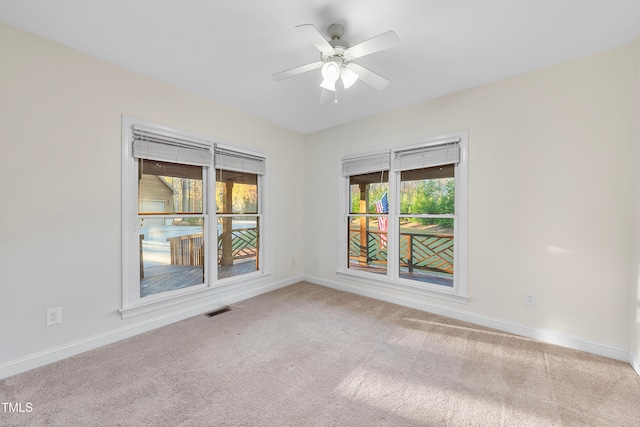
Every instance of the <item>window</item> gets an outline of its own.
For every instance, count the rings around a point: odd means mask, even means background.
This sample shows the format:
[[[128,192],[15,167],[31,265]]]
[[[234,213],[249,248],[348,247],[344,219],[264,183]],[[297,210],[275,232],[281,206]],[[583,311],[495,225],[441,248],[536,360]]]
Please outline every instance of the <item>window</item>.
[[[123,317],[185,301],[197,292],[206,291],[219,284],[261,274],[260,227],[262,216],[260,191],[262,178],[265,172],[265,158],[257,155],[221,147],[206,138],[130,118],[123,117]]]
[[[217,227],[218,257],[218,279],[222,280],[260,271],[260,252],[261,200],[260,191],[262,187],[261,180],[265,170],[265,159],[261,157],[228,149],[217,147],[215,151],[216,155],[216,205]]]
[[[465,131],[454,135],[427,141],[417,145],[343,159],[342,168],[347,190],[345,227],[346,247],[342,271],[350,275],[392,282],[398,286],[427,292],[432,291],[466,297],[466,245],[467,137]]]
[[[154,294],[205,284],[205,242],[208,238],[207,214],[203,207],[203,197],[206,190],[203,177],[206,169],[201,166],[188,165],[138,158],[138,211],[140,247],[140,272],[139,295],[141,299]]]
[[[387,238],[388,210],[387,195],[389,190],[388,179],[388,171],[381,170],[370,173],[349,176],[349,182],[350,206],[348,219],[349,251],[348,268],[380,274],[387,274]]]

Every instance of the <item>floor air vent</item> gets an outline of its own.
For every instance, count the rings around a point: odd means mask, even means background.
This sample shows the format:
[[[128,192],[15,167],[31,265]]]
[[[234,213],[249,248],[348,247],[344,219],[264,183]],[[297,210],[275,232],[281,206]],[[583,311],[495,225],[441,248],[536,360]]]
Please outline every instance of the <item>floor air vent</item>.
[[[211,317],[213,317],[226,312],[231,311],[231,308],[229,307],[224,307],[217,310],[207,313],[206,312],[206,316]]]

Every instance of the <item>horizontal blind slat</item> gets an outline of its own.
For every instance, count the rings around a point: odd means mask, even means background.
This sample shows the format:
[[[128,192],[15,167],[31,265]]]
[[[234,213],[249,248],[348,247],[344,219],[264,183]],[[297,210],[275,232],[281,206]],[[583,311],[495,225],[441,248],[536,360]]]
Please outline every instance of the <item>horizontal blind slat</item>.
[[[215,147],[215,167],[218,169],[222,169],[243,172],[253,173],[262,175],[266,173],[266,161],[264,157],[249,154],[231,150]]]
[[[212,144],[205,141],[201,141],[181,135],[173,134],[162,130],[139,126],[133,126],[133,156],[138,158],[171,162],[201,166],[210,166],[213,164],[212,150]]]
[[[347,176],[357,175],[372,172],[387,170],[389,170],[390,164],[390,153],[388,152],[348,159],[344,159],[342,162],[342,175],[346,177]]]
[[[458,163],[460,159],[459,139],[454,141],[404,150],[395,151],[394,153],[392,169],[395,171],[400,171]]]

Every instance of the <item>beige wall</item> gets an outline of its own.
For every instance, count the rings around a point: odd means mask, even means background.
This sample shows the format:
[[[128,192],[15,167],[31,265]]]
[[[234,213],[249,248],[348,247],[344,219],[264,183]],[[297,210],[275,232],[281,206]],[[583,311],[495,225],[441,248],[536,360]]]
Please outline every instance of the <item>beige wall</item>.
[[[303,140],[301,136],[265,122],[0,23],[0,126],[2,199],[0,215],[0,364],[68,346],[91,347],[91,341],[109,340],[110,334],[127,334],[139,325],[189,310],[190,304],[124,320],[117,311],[121,308],[121,114],[128,115],[220,139],[266,153],[268,160],[266,215],[267,248],[264,252],[273,285],[302,275],[302,252],[302,172]],[[63,306],[63,324],[45,327],[45,309]],[[292,267],[292,258],[299,259]]]
[[[552,335],[596,343],[616,349],[617,354],[626,354],[629,343],[629,297],[632,210],[631,159],[633,144],[632,47],[623,47],[483,86],[309,135],[305,152],[305,223],[315,227],[305,227],[305,273],[327,284],[377,294],[393,301],[407,301],[445,309],[463,318],[498,320],[500,325],[519,325],[532,331],[553,331]],[[337,249],[342,243],[338,234],[338,201],[334,195],[338,187],[340,153],[433,136],[462,129],[469,130],[469,245],[468,286],[471,299],[466,305],[370,286],[366,289],[335,274]],[[537,305],[531,308],[523,303],[526,292],[537,296]]]
[[[633,361],[632,362],[636,370],[640,375],[640,166],[640,124],[640,36],[633,45],[634,57],[634,75],[635,81],[634,92],[635,107],[634,111],[635,149],[633,161],[634,169],[634,217],[633,230],[634,244],[630,300],[631,320],[630,325],[631,331],[630,350]]]
[[[0,372],[15,360],[47,359],[47,354],[69,347],[81,350],[104,337],[140,327],[189,309],[189,304],[123,321],[117,311],[121,306],[121,114],[125,114],[249,147],[268,154],[266,241],[270,283],[279,284],[304,275],[315,282],[361,289],[357,283],[336,277],[338,233],[339,156],[344,153],[468,128],[470,153],[469,212],[469,304],[461,305],[372,286],[368,288],[387,298],[443,309],[476,319],[490,319],[621,349],[640,352],[640,288],[637,271],[640,264],[640,223],[632,217],[635,187],[636,212],[640,212],[640,173],[632,181],[633,153],[640,160],[640,130],[634,138],[634,120],[638,123],[640,92],[628,90],[639,79],[640,43],[616,49],[305,136],[294,133],[0,23],[0,142],[3,160],[0,177],[4,189],[0,212]],[[51,327],[44,327],[45,309],[62,305],[64,323]],[[536,307],[524,306],[525,292],[537,295]],[[629,304],[630,284],[635,299]]]

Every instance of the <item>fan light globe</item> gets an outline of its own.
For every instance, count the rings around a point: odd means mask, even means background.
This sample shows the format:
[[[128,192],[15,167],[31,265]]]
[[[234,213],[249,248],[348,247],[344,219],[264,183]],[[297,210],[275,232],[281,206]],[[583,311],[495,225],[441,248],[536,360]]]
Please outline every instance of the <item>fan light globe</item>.
[[[341,75],[342,81],[345,89],[347,89],[353,85],[358,79],[359,78],[358,74],[354,72],[347,66],[343,66],[342,68]]]
[[[335,82],[339,79],[340,75],[340,67],[336,62],[330,61],[323,65],[322,70],[323,81],[320,86],[328,90],[335,91]]]
[[[335,81],[331,81],[326,79],[321,83],[320,87],[332,91],[336,91]]]
[[[330,61],[323,65],[322,70],[322,75],[324,79],[335,83],[340,76],[340,67],[336,62]]]

